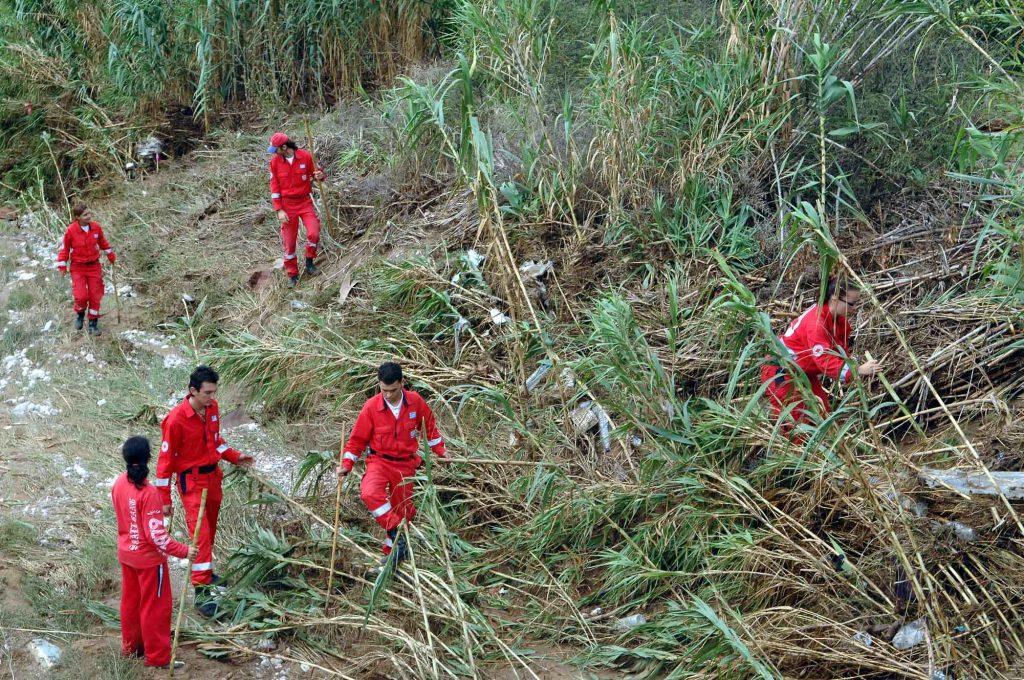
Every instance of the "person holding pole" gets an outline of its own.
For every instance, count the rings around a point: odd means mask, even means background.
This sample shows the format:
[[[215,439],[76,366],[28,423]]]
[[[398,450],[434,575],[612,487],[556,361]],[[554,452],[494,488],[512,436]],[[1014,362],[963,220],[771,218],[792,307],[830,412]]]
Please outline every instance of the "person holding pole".
[[[169,412],[162,422],[163,439],[153,484],[161,494],[164,514],[172,516],[171,492],[172,476],[177,475],[178,494],[184,509],[186,524],[190,534],[195,533],[198,522],[197,561],[191,567],[191,581],[196,591],[196,608],[202,616],[211,617],[218,611],[213,588],[224,584],[214,573],[212,553],[222,498],[222,472],[219,465],[221,459],[242,467],[250,467],[255,459],[229,446],[220,435],[219,408],[215,397],[220,376],[211,367],[198,366],[190,376],[188,394],[181,403]],[[208,491],[205,510],[200,514],[204,489]]]
[[[271,198],[273,207],[281,224],[281,233],[284,255],[284,266],[288,279],[288,286],[293,289],[297,283],[299,274],[296,255],[298,224],[301,219],[306,232],[305,273],[310,276],[317,274],[319,270],[314,263],[316,257],[321,225],[311,197],[313,179],[321,180],[324,176],[323,170],[316,167],[310,152],[300,148],[283,132],[277,132],[270,139],[267,153],[272,154],[269,165]]]
[[[175,541],[167,534],[162,500],[157,490],[147,481],[150,446],[146,437],[133,436],[123,444],[122,453],[127,471],[116,479],[111,492],[117,523],[117,553],[122,572],[121,618],[122,638],[121,654],[126,657],[144,656],[146,666],[165,668],[171,663],[171,628],[172,598],[167,556],[194,559],[198,549]]]
[[[104,294],[104,286],[100,256],[101,251],[112,265],[116,260],[116,256],[98,222],[94,221],[92,213],[84,204],[78,203],[71,209],[74,219],[65,231],[55,265],[62,274],[66,274],[70,265],[74,310],[76,314],[75,329],[81,331],[88,311],[88,332],[92,335],[100,335],[98,324],[101,300]]]
[[[857,365],[849,357],[851,328],[847,318],[860,302],[860,291],[840,278],[831,278],[826,286],[824,304],[813,305],[791,323],[779,339],[788,354],[790,362],[768,363],[762,367],[761,384],[768,383],[766,392],[773,415],[778,419],[785,408],[792,407],[792,418],[797,423],[809,423],[808,413],[814,409],[824,418],[830,411],[829,396],[821,381],[825,377],[844,382],[850,380],[854,371],[862,377],[872,376],[882,370],[881,364],[873,359]],[[805,403],[799,390],[794,383],[793,370],[801,371],[806,377],[815,400],[809,405]]]
[[[432,410],[418,393],[405,389],[402,369],[397,363],[387,362],[378,368],[379,393],[366,401],[359,414],[344,448],[341,462],[338,467],[339,483],[350,473],[364,451],[368,450],[366,470],[361,482],[361,496],[363,503],[386,534],[382,547],[385,565],[390,557],[397,565],[407,558],[407,547],[404,536],[398,537],[398,530],[403,521],[411,521],[417,513],[412,500],[413,487],[411,478],[423,462],[419,449],[421,437],[426,437],[428,447],[440,460],[446,457],[445,443],[438,430]]]

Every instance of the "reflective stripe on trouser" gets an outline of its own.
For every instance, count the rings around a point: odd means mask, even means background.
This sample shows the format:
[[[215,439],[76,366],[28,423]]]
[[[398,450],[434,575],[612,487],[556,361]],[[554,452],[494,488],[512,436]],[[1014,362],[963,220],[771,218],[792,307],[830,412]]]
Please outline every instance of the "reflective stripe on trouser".
[[[101,266],[98,262],[83,265],[72,263],[70,272],[74,302],[74,312],[81,312],[88,311],[88,319],[95,319],[99,317],[101,303],[104,293],[104,286]]]
[[[192,568],[191,581],[193,585],[209,584],[212,577],[212,551],[222,498],[221,482],[223,474],[219,469],[207,474],[190,473],[186,476],[185,493],[181,493],[181,484],[177,486],[184,510],[188,534],[191,538],[194,534],[203,488],[208,488],[205,512],[201,522],[197,545],[198,553]]]
[[[403,520],[411,521],[415,517],[416,509],[412,501],[413,487],[411,479],[420,461],[419,458],[400,463],[387,461],[373,455],[368,459],[365,472],[361,484],[361,496],[363,503],[380,526],[386,531],[397,528]],[[391,546],[384,544],[383,549],[386,555],[390,551]]]
[[[144,652],[147,666],[164,666],[170,661],[172,596],[166,563],[144,568],[136,568],[121,564],[122,575],[121,614],[122,644],[121,653],[126,656]]]
[[[288,221],[281,224],[281,235],[283,250],[285,256],[284,267],[289,277],[298,276],[298,264],[295,256],[297,244],[298,227],[300,219],[305,229],[306,239],[305,257],[316,258],[320,231],[320,221],[317,215],[311,198],[307,197],[303,199],[283,199],[282,208],[288,217]]]

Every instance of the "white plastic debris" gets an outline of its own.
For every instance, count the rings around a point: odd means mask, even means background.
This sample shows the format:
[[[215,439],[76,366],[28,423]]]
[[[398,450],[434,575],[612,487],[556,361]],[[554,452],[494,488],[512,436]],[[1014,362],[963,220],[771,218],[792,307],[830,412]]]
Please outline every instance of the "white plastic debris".
[[[107,404],[107,400],[105,399],[101,399],[97,401],[97,406],[99,406],[101,407]]]
[[[470,249],[466,251],[465,258],[468,264],[474,269],[479,269],[480,265],[485,261],[486,257],[474,249]]]
[[[871,635],[865,631],[857,631],[853,636],[853,640],[858,643],[866,647],[870,647],[873,643],[873,639]]]
[[[308,308],[309,306],[308,304],[300,300],[291,300],[291,308],[295,310],[300,310]]]
[[[495,325],[499,326],[510,322],[512,319],[496,308],[492,308],[489,310],[491,322]]]
[[[93,354],[92,353],[89,353],[85,354],[84,359],[86,363],[95,363],[95,358]]]
[[[974,528],[957,521],[953,521],[946,524],[960,540],[967,542],[973,542],[977,540],[978,536],[976,531]]]
[[[162,152],[162,141],[154,136],[150,136],[136,144],[136,155],[138,159],[153,162],[155,163],[159,158]]]
[[[605,410],[600,405],[595,403],[594,408],[597,416],[601,441],[604,452],[608,453],[611,449],[610,420]]]
[[[603,614],[603,608],[599,606],[597,606],[590,611],[590,615],[591,617],[595,617],[599,616]]]
[[[598,422],[598,417],[593,408],[593,402],[588,400],[583,402],[568,415],[573,428],[576,433],[581,434],[591,430]]]
[[[576,385],[575,375],[570,367],[566,366],[559,374],[559,383],[562,388],[566,390],[574,389]]]
[[[617,619],[614,624],[615,631],[626,632],[636,627],[648,623],[646,618],[643,613]]]
[[[44,333],[50,332],[52,329],[54,325],[54,320],[50,320],[46,322],[46,324],[42,327],[41,331]]]
[[[181,298],[183,302],[190,303],[195,301],[193,297],[191,295],[187,294],[183,294]]]
[[[545,360],[540,362],[539,366],[537,368],[527,379],[525,383],[525,388],[527,392],[533,392],[551,369],[552,365],[550,361]]]
[[[927,636],[927,630],[926,621],[923,617],[901,627],[892,639],[893,646],[901,650],[907,650],[919,644],[925,640]]]
[[[521,265],[519,269],[521,276],[536,279],[541,277],[553,270],[554,263],[551,260],[541,263],[530,260]]]
[[[45,669],[52,669],[59,665],[61,660],[61,651],[58,647],[47,640],[42,638],[33,638],[27,645],[28,650],[38,664]]]

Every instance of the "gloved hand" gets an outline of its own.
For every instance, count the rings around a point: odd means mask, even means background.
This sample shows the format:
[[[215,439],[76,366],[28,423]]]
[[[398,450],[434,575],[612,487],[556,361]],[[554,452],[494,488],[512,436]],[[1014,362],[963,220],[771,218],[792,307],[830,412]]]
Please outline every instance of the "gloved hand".
[[[112,264],[115,263],[116,259],[116,254],[112,251],[107,254],[108,261]]]

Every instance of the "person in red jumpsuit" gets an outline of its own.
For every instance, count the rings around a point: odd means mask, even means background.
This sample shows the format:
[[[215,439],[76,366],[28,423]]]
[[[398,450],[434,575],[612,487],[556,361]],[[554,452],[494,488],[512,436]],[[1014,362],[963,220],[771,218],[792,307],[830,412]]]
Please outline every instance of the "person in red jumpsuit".
[[[220,435],[219,407],[215,398],[219,377],[211,367],[198,366],[190,376],[189,393],[162,421],[162,443],[153,485],[160,491],[164,512],[169,518],[172,514],[170,485],[175,484],[184,510],[189,535],[194,535],[196,523],[200,523],[197,545],[198,557],[192,568],[191,581],[196,590],[196,605],[201,615],[213,617],[218,611],[213,589],[224,584],[222,579],[214,574],[212,554],[222,496],[221,484],[223,475],[218,464],[222,458],[236,465],[247,467],[253,463],[253,458],[230,447]],[[203,489],[208,489],[204,517],[198,517]],[[171,480],[176,474],[176,483]]]
[[[289,279],[289,287],[295,287],[299,275],[296,250],[297,244],[298,222],[302,220],[306,233],[305,272],[308,276],[319,273],[314,263],[317,253],[320,229],[320,222],[315,210],[311,195],[313,179],[321,180],[325,174],[320,168],[316,168],[311,155],[307,150],[301,149],[281,131],[271,137],[268,152],[271,156],[269,168],[272,205],[281,224],[281,235],[284,253],[284,267]]]
[[[100,260],[100,252],[104,252],[111,265],[115,262],[116,256],[99,224],[93,220],[92,212],[84,204],[76,204],[72,211],[74,219],[66,230],[57,258],[57,268],[63,274],[67,273],[70,262],[74,310],[76,314],[75,329],[82,330],[85,316],[88,311],[88,330],[91,335],[100,335],[98,324],[101,301],[104,294],[104,285]]]
[[[117,522],[117,553],[122,572],[121,622],[122,634],[122,656],[144,656],[146,666],[167,668],[170,662],[172,597],[167,556],[194,559],[198,549],[175,541],[166,533],[162,500],[156,488],[147,482],[150,447],[146,437],[133,436],[121,448],[127,471],[115,480],[111,493]]]
[[[822,418],[830,412],[828,394],[822,384],[822,377],[827,377],[844,382],[849,380],[854,366],[848,355],[851,329],[847,318],[860,302],[859,291],[836,279],[831,279],[826,288],[825,303],[812,306],[791,323],[780,339],[791,361],[784,364],[767,364],[762,367],[761,383],[769,383],[766,392],[774,416],[778,419],[786,408],[792,407],[791,416],[796,423],[809,423],[809,411],[815,410]],[[816,403],[808,407],[793,380],[793,370],[802,371],[806,376]],[[878,373],[882,367],[877,361],[871,360],[856,366],[856,373],[865,377]]]
[[[380,393],[365,401],[344,448],[344,454],[338,470],[339,480],[350,473],[364,451],[368,449],[366,471],[361,482],[361,496],[363,503],[386,534],[382,549],[386,561],[391,554],[396,565],[407,557],[407,548],[404,537],[397,537],[398,529],[403,521],[411,521],[417,513],[412,500],[413,487],[411,478],[424,461],[419,454],[420,437],[425,437],[432,454],[442,459],[446,456],[445,443],[439,432],[431,409],[418,393],[405,389],[402,369],[397,363],[388,362],[379,366],[378,375]]]

